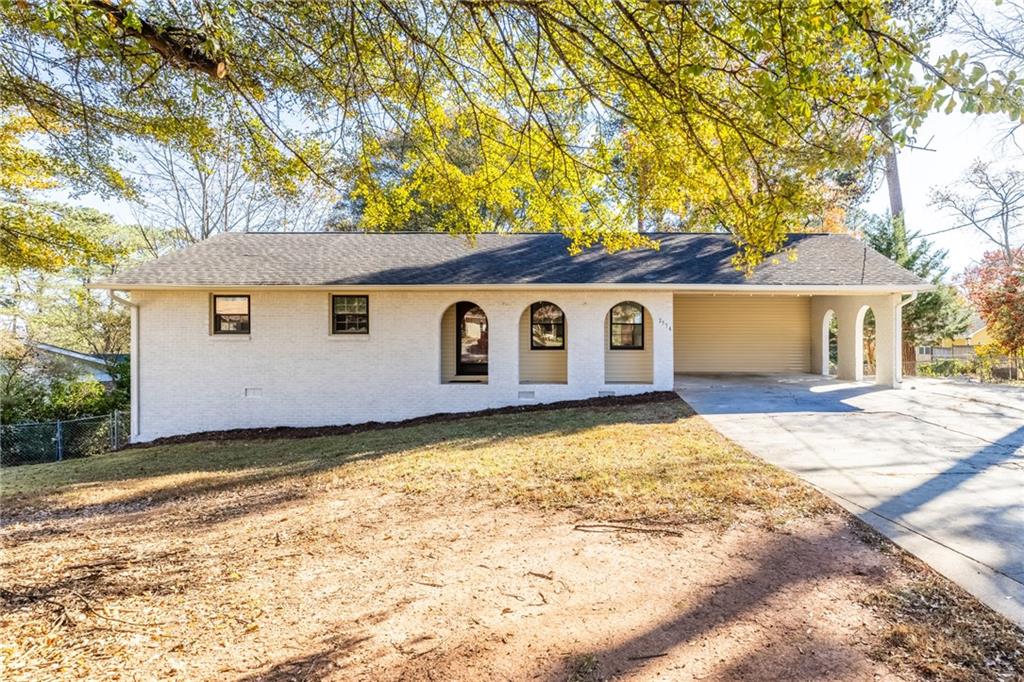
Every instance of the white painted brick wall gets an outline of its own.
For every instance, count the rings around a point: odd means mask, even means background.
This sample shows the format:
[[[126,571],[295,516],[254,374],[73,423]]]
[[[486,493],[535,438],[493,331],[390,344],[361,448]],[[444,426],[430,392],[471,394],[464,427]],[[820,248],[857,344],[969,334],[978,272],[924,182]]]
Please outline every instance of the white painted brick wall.
[[[137,387],[133,409],[133,440],[140,441],[182,433],[245,427],[312,426],[396,420],[442,412],[457,412],[520,404],[519,390],[534,391],[536,403],[593,397],[603,390],[623,394],[673,388],[672,292],[597,290],[515,290],[415,291],[340,289],[332,293],[370,295],[370,334],[366,336],[329,335],[329,291],[255,290],[244,292],[251,296],[251,334],[247,336],[214,336],[209,333],[209,291],[134,291],[138,326],[132,349]],[[541,299],[559,304],[568,318],[568,383],[563,385],[518,384],[518,326],[523,309]],[[622,300],[634,300],[649,308],[654,325],[654,384],[604,384],[604,327],[607,310]],[[440,319],[447,307],[460,300],[470,300],[483,307],[489,322],[489,382],[485,384],[442,384],[440,362]]]

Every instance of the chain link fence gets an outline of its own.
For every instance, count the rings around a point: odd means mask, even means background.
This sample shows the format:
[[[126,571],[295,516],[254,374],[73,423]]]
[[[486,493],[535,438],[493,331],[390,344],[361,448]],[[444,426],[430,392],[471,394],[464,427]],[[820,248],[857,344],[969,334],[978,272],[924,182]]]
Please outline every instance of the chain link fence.
[[[89,456],[117,449],[128,443],[130,436],[130,416],[128,411],[117,410],[108,415],[57,421],[0,425],[0,467],[58,461]]]

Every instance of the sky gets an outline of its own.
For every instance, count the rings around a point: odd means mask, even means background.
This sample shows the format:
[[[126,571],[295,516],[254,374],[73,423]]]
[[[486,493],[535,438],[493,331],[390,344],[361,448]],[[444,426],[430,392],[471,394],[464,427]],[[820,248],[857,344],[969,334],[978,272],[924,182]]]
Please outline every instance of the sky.
[[[915,146],[928,149],[905,149],[898,154],[898,161],[907,227],[923,236],[961,224],[962,220],[929,204],[933,188],[946,187],[961,178],[975,160],[994,162],[1001,171],[1013,168],[1024,170],[1024,130],[1018,131],[1015,139],[1006,138],[1011,123],[1008,116],[1000,114],[975,115],[971,114],[932,112],[916,135]],[[951,279],[979,260],[984,253],[996,247],[972,227],[965,227],[926,237],[948,252],[946,262],[950,269],[947,279]],[[931,60],[955,50],[975,52],[974,46],[966,44],[951,31],[931,41]],[[889,211],[888,189],[883,181],[863,207],[871,212],[882,213]],[[990,1],[982,0],[973,3],[976,10],[989,22],[1000,24],[998,7]],[[996,64],[988,64],[990,69],[997,68]]]
[[[930,195],[933,188],[946,186],[957,181],[975,160],[994,161],[1004,170],[1015,166],[1024,171],[1024,154],[1005,138],[1009,119],[998,115],[976,116],[972,115],[932,113],[917,136],[917,145],[934,151],[911,149],[899,152],[898,159],[907,227],[924,235],[958,225],[962,221],[930,204]],[[935,244],[949,251],[947,258],[951,276],[957,274],[994,246],[972,228],[966,227],[928,237]],[[888,190],[883,181],[864,206],[870,212],[881,213],[889,211]]]

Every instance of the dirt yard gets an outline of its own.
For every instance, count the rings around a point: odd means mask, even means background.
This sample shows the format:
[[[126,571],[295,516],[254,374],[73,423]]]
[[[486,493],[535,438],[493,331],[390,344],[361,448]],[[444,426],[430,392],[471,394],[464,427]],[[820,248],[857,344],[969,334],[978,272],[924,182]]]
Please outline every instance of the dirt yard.
[[[81,461],[4,470],[0,647],[3,679],[371,680],[830,679],[1018,679],[1024,675],[1024,634],[865,530],[804,486],[742,452],[678,402],[489,417],[383,432],[310,439],[169,445]]]

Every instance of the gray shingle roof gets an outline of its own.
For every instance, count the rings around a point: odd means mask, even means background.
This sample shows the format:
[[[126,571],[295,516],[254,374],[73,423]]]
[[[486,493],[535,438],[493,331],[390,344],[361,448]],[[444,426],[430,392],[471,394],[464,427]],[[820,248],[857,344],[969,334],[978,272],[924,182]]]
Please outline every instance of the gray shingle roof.
[[[481,234],[472,245],[466,238],[436,233],[227,233],[212,238],[110,278],[96,286],[127,289],[137,286],[250,286],[293,285],[316,286],[355,285],[632,284],[807,286],[873,286],[903,290],[924,288],[926,283],[849,235],[795,234],[788,238],[796,258],[781,254],[760,266],[748,278],[730,262],[737,250],[728,235],[663,233],[651,235],[662,244],[658,251],[648,249],[608,254],[598,247],[572,257],[567,252],[568,241],[561,234]]]

